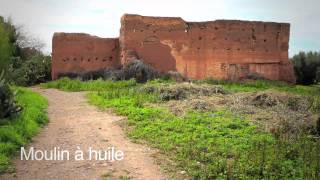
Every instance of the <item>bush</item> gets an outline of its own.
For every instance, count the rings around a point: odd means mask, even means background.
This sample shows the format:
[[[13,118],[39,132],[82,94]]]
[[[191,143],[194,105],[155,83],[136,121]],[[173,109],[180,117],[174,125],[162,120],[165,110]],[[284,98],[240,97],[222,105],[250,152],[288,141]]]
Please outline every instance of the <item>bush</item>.
[[[141,88],[141,92],[150,93],[154,93],[159,94],[160,99],[161,101],[178,100],[186,99],[187,97],[194,96],[211,96],[215,94],[228,94],[230,93],[221,86],[216,86],[204,84],[183,83],[173,84],[162,84],[158,85],[152,84],[149,83]]]
[[[247,78],[249,79],[256,80],[265,80],[265,78],[261,75],[259,73],[253,72],[251,73],[249,73]]]
[[[4,71],[2,71],[2,72],[0,75],[0,122],[5,118],[11,117],[13,115],[17,113],[22,109],[18,105],[17,106],[14,97],[15,95],[11,90],[8,84],[4,78]]]
[[[59,74],[59,77],[67,77],[75,79],[75,78],[79,79],[83,81],[94,80],[100,79],[101,78],[107,80],[112,80],[116,81],[121,80],[125,80],[136,79],[136,81],[140,83],[144,83],[148,81],[148,80],[152,80],[157,78],[161,76],[160,75],[155,69],[139,60],[133,60],[133,61],[124,66],[122,69],[103,69],[96,71],[87,72],[81,73],[71,73]]]
[[[319,71],[320,65],[320,52],[310,52],[304,53],[306,52],[300,52],[300,53],[294,56],[293,56],[292,60],[294,67],[297,79],[297,83],[307,85],[315,83],[317,76],[317,71]]]
[[[135,78],[137,82],[146,82],[149,80],[155,79],[155,78],[159,77],[159,74],[155,69],[148,65],[144,63],[140,60],[134,60],[131,62],[123,68],[123,73],[124,79],[129,80],[127,79]]]
[[[320,67],[317,68],[316,77],[316,82],[319,83],[320,83]]]
[[[319,117],[316,123],[316,130],[319,136],[320,136],[320,117]]]
[[[12,66],[11,69],[11,78],[16,85],[29,86],[45,82],[51,80],[51,57],[49,56],[45,56],[40,54],[32,57],[31,59],[21,63],[21,64],[20,68],[18,63],[17,67]],[[18,58],[16,61],[19,62]]]
[[[62,74],[58,76],[60,77],[67,76],[67,77],[80,79],[80,80],[84,81],[101,79],[101,78],[105,80],[112,80],[114,81],[123,80],[125,79],[123,70],[121,69],[100,69],[102,70],[86,72],[82,73],[72,73]]]
[[[51,66],[50,56],[45,56],[41,51],[43,44],[35,38],[31,37],[32,36],[26,34],[13,24],[10,18],[4,18],[0,16],[0,72],[5,69],[7,80],[15,84],[20,85],[26,86],[33,85],[40,82],[44,82],[50,80],[51,72]]]
[[[176,82],[181,82],[189,80],[180,73],[176,71],[170,71],[168,72],[167,73],[163,75],[163,79],[168,80],[172,80]]]

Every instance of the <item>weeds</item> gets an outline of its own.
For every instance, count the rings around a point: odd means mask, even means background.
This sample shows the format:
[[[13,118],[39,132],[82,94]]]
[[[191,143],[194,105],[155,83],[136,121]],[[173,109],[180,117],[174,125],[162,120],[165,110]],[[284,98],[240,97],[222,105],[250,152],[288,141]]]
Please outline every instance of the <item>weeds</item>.
[[[5,120],[5,118],[11,117],[15,115],[19,112],[21,111],[21,107],[19,107],[16,103],[15,97],[15,93],[11,90],[8,83],[4,77],[4,71],[0,72],[0,123]]]
[[[11,118],[10,120],[0,124],[0,173],[9,170],[11,166],[10,158],[15,151],[21,146],[28,142],[38,131],[40,127],[44,124],[48,122],[48,119],[45,111],[47,107],[47,101],[42,97],[36,93],[30,91],[23,88],[13,88],[17,90],[17,94],[16,98],[17,102],[23,109],[21,113],[17,116]]]
[[[59,77],[67,77],[75,79],[80,79],[84,81],[101,79],[108,80],[112,80],[116,81],[121,80],[126,80],[135,79],[137,82],[142,83],[149,81],[147,80],[152,80],[161,76],[159,72],[149,65],[140,60],[134,60],[119,69],[101,69],[96,71],[92,71],[79,73],[65,73],[59,74]]]
[[[98,80],[83,81],[79,80],[72,80],[68,78],[63,78],[56,81],[52,81],[41,85],[43,86],[41,87],[48,88],[54,88],[61,89],[67,91],[100,91],[116,89],[129,87],[137,85],[135,80],[120,81],[116,82],[109,80],[111,81],[105,81],[100,79]]]
[[[282,92],[286,92],[307,96],[320,96],[320,87],[318,86],[310,86],[294,85],[290,85],[283,82],[277,81],[264,80],[248,81],[240,82],[226,81],[220,80],[206,79],[208,80],[200,81],[201,82],[205,82],[209,84],[220,85],[221,85],[228,90],[232,91],[233,92],[254,92],[266,90],[271,89],[276,90]]]
[[[187,83],[167,84],[157,84],[151,83],[150,85],[146,85],[141,88],[143,92],[150,93],[155,93],[159,94],[160,99],[164,101],[175,100],[181,100],[191,96],[210,96],[214,94],[228,94],[229,92],[224,89],[224,88],[220,86],[206,85],[207,84],[198,85],[191,83]]]
[[[122,180],[129,180],[131,178],[127,176],[120,176],[119,179]]]
[[[120,86],[121,82],[113,82],[114,86],[103,91],[100,85],[94,88],[84,84],[93,82],[81,82],[78,88],[72,88],[68,89],[95,90],[88,94],[89,101],[102,109],[113,108],[117,113],[128,117],[127,125],[129,126],[128,135],[133,139],[147,141],[150,145],[159,149],[177,163],[177,168],[187,172],[192,179],[319,179],[320,157],[320,142],[314,136],[299,134],[294,139],[285,135],[285,131],[279,131],[279,136],[263,131],[259,123],[256,123],[241,113],[235,113],[227,108],[220,106],[210,109],[201,109],[203,105],[199,105],[201,112],[197,106],[192,107],[190,97],[195,95],[195,99],[203,97],[207,99],[217,96],[236,96],[234,95],[200,93],[199,89],[195,90],[191,87],[185,89],[171,83],[155,80],[144,85],[135,83],[128,86]],[[267,93],[258,95],[253,98],[257,104],[255,107],[250,100],[248,105],[260,109],[276,108],[290,118],[290,113],[300,108],[300,99],[295,99],[295,95],[287,97],[292,100],[284,99],[280,96],[271,96]],[[224,84],[219,83],[222,87],[234,92],[234,90],[252,92],[269,89],[274,89],[280,91],[306,93],[310,95],[314,93],[313,87],[291,89],[282,84],[274,85],[262,81],[255,84],[248,85]],[[171,102],[178,103],[185,102],[192,108],[182,109],[185,113],[178,115],[173,114],[165,107],[153,106],[149,104],[166,104]],[[183,101],[175,96],[168,99],[160,97],[162,92],[177,94],[171,91],[172,86],[179,89],[179,94],[184,92]],[[233,102],[239,105],[246,103],[245,99]],[[69,88],[66,84],[58,87]],[[228,106],[228,102],[223,102],[224,106]],[[160,89],[171,89],[169,91]],[[179,99],[173,101],[170,99]],[[283,121],[287,123],[291,121]]]
[[[129,125],[135,128],[128,134],[135,139],[142,139],[146,140],[155,147],[160,149],[175,160],[179,166],[188,172],[191,177],[203,179],[222,178],[237,178],[241,179],[246,178],[265,178],[269,179],[276,178],[283,178],[316,177],[316,161],[309,161],[307,157],[301,160],[304,150],[299,146],[302,142],[313,148],[308,156],[315,158],[318,156],[316,146],[311,140],[307,140],[287,143],[287,140],[276,140],[272,135],[261,132],[245,118],[234,116],[230,111],[222,110],[202,113],[195,111],[189,111],[186,115],[178,117],[168,112],[166,109],[145,107],[143,104],[157,97],[150,98],[151,94],[141,95],[138,91],[132,90],[119,90],[122,92],[102,92],[89,94],[90,101],[101,108],[114,107],[119,114],[127,116]],[[303,174],[308,172],[302,168],[310,162],[314,167],[311,174]]]
[[[102,180],[112,180],[113,178],[113,177],[112,173],[108,172],[108,173],[103,174],[101,177]]]

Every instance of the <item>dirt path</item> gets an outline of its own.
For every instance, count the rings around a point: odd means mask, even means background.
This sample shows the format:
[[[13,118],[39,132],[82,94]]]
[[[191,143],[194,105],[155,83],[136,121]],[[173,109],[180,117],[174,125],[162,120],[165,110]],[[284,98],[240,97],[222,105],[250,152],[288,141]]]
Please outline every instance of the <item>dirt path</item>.
[[[115,123],[122,118],[98,110],[86,102],[85,93],[81,92],[72,93],[59,91],[54,89],[32,89],[39,92],[47,98],[49,102],[48,114],[51,122],[45,127],[41,131],[26,148],[33,147],[37,150],[51,150],[55,147],[59,147],[70,152],[70,161],[25,161],[20,160],[20,153],[15,161],[16,167],[16,174],[7,176],[8,179],[37,179],[41,180],[46,179],[116,179],[125,179],[128,177],[131,179],[143,179],[148,180],[167,179],[155,163],[152,155],[156,152],[145,146],[136,144],[129,141],[120,127]],[[86,153],[89,147],[91,147],[96,150],[107,150],[107,148],[113,146],[118,150],[124,151],[124,160],[111,162],[107,161],[86,161],[74,161],[74,153],[77,149],[77,145]]]

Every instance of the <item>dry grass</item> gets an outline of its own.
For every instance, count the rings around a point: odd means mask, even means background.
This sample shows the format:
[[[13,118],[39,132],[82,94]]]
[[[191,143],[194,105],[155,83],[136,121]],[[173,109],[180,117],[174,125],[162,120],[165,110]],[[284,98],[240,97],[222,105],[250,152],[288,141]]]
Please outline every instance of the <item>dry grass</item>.
[[[228,94],[229,92],[225,90],[222,86],[216,85],[199,84],[189,83],[179,83],[177,84],[163,84],[155,86],[156,85],[146,85],[142,87],[142,91],[149,93],[159,93],[160,95],[160,99],[164,101],[175,100],[182,100],[190,97],[199,96],[210,96],[216,94]]]
[[[254,123],[259,125],[265,131],[270,132],[278,136],[284,136],[287,138],[294,138],[302,133],[312,134],[316,134],[316,116],[311,111],[311,102],[307,99],[301,96],[278,92],[272,91],[265,91],[257,93],[252,93],[236,94],[232,96],[232,100],[227,104],[233,112],[250,116],[250,118]]]
[[[231,110],[232,112],[241,116],[249,117],[253,123],[259,126],[262,131],[270,132],[278,136],[286,138],[295,138],[302,133],[313,134],[317,133],[316,125],[318,116],[311,112],[311,102],[306,98],[302,96],[289,93],[275,91],[269,90],[257,92],[236,93],[231,94],[220,86],[212,86],[204,84],[181,83],[177,84],[158,86],[146,86],[142,88],[146,91],[160,93],[161,100],[166,102],[155,104],[150,104],[147,106],[159,106],[167,108],[174,114],[180,116],[185,115],[188,111],[193,110],[202,112],[218,110],[222,108]]]

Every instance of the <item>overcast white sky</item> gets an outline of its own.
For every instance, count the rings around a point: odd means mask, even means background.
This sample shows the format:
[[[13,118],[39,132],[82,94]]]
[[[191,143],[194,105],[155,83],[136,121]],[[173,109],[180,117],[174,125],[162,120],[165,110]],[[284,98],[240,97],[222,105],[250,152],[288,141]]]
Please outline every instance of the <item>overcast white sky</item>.
[[[286,22],[291,23],[290,56],[302,50],[307,50],[320,51],[320,0],[178,0],[77,0],[0,0],[0,15],[7,17],[11,16],[15,24],[23,25],[26,31],[39,38],[46,44],[45,51],[51,53],[51,40],[54,32],[83,32],[88,33],[102,37],[116,37],[119,35],[120,23],[120,17],[125,13],[129,13],[154,16],[177,16],[189,21],[204,21],[220,19],[229,19],[252,20],[267,21]]]

